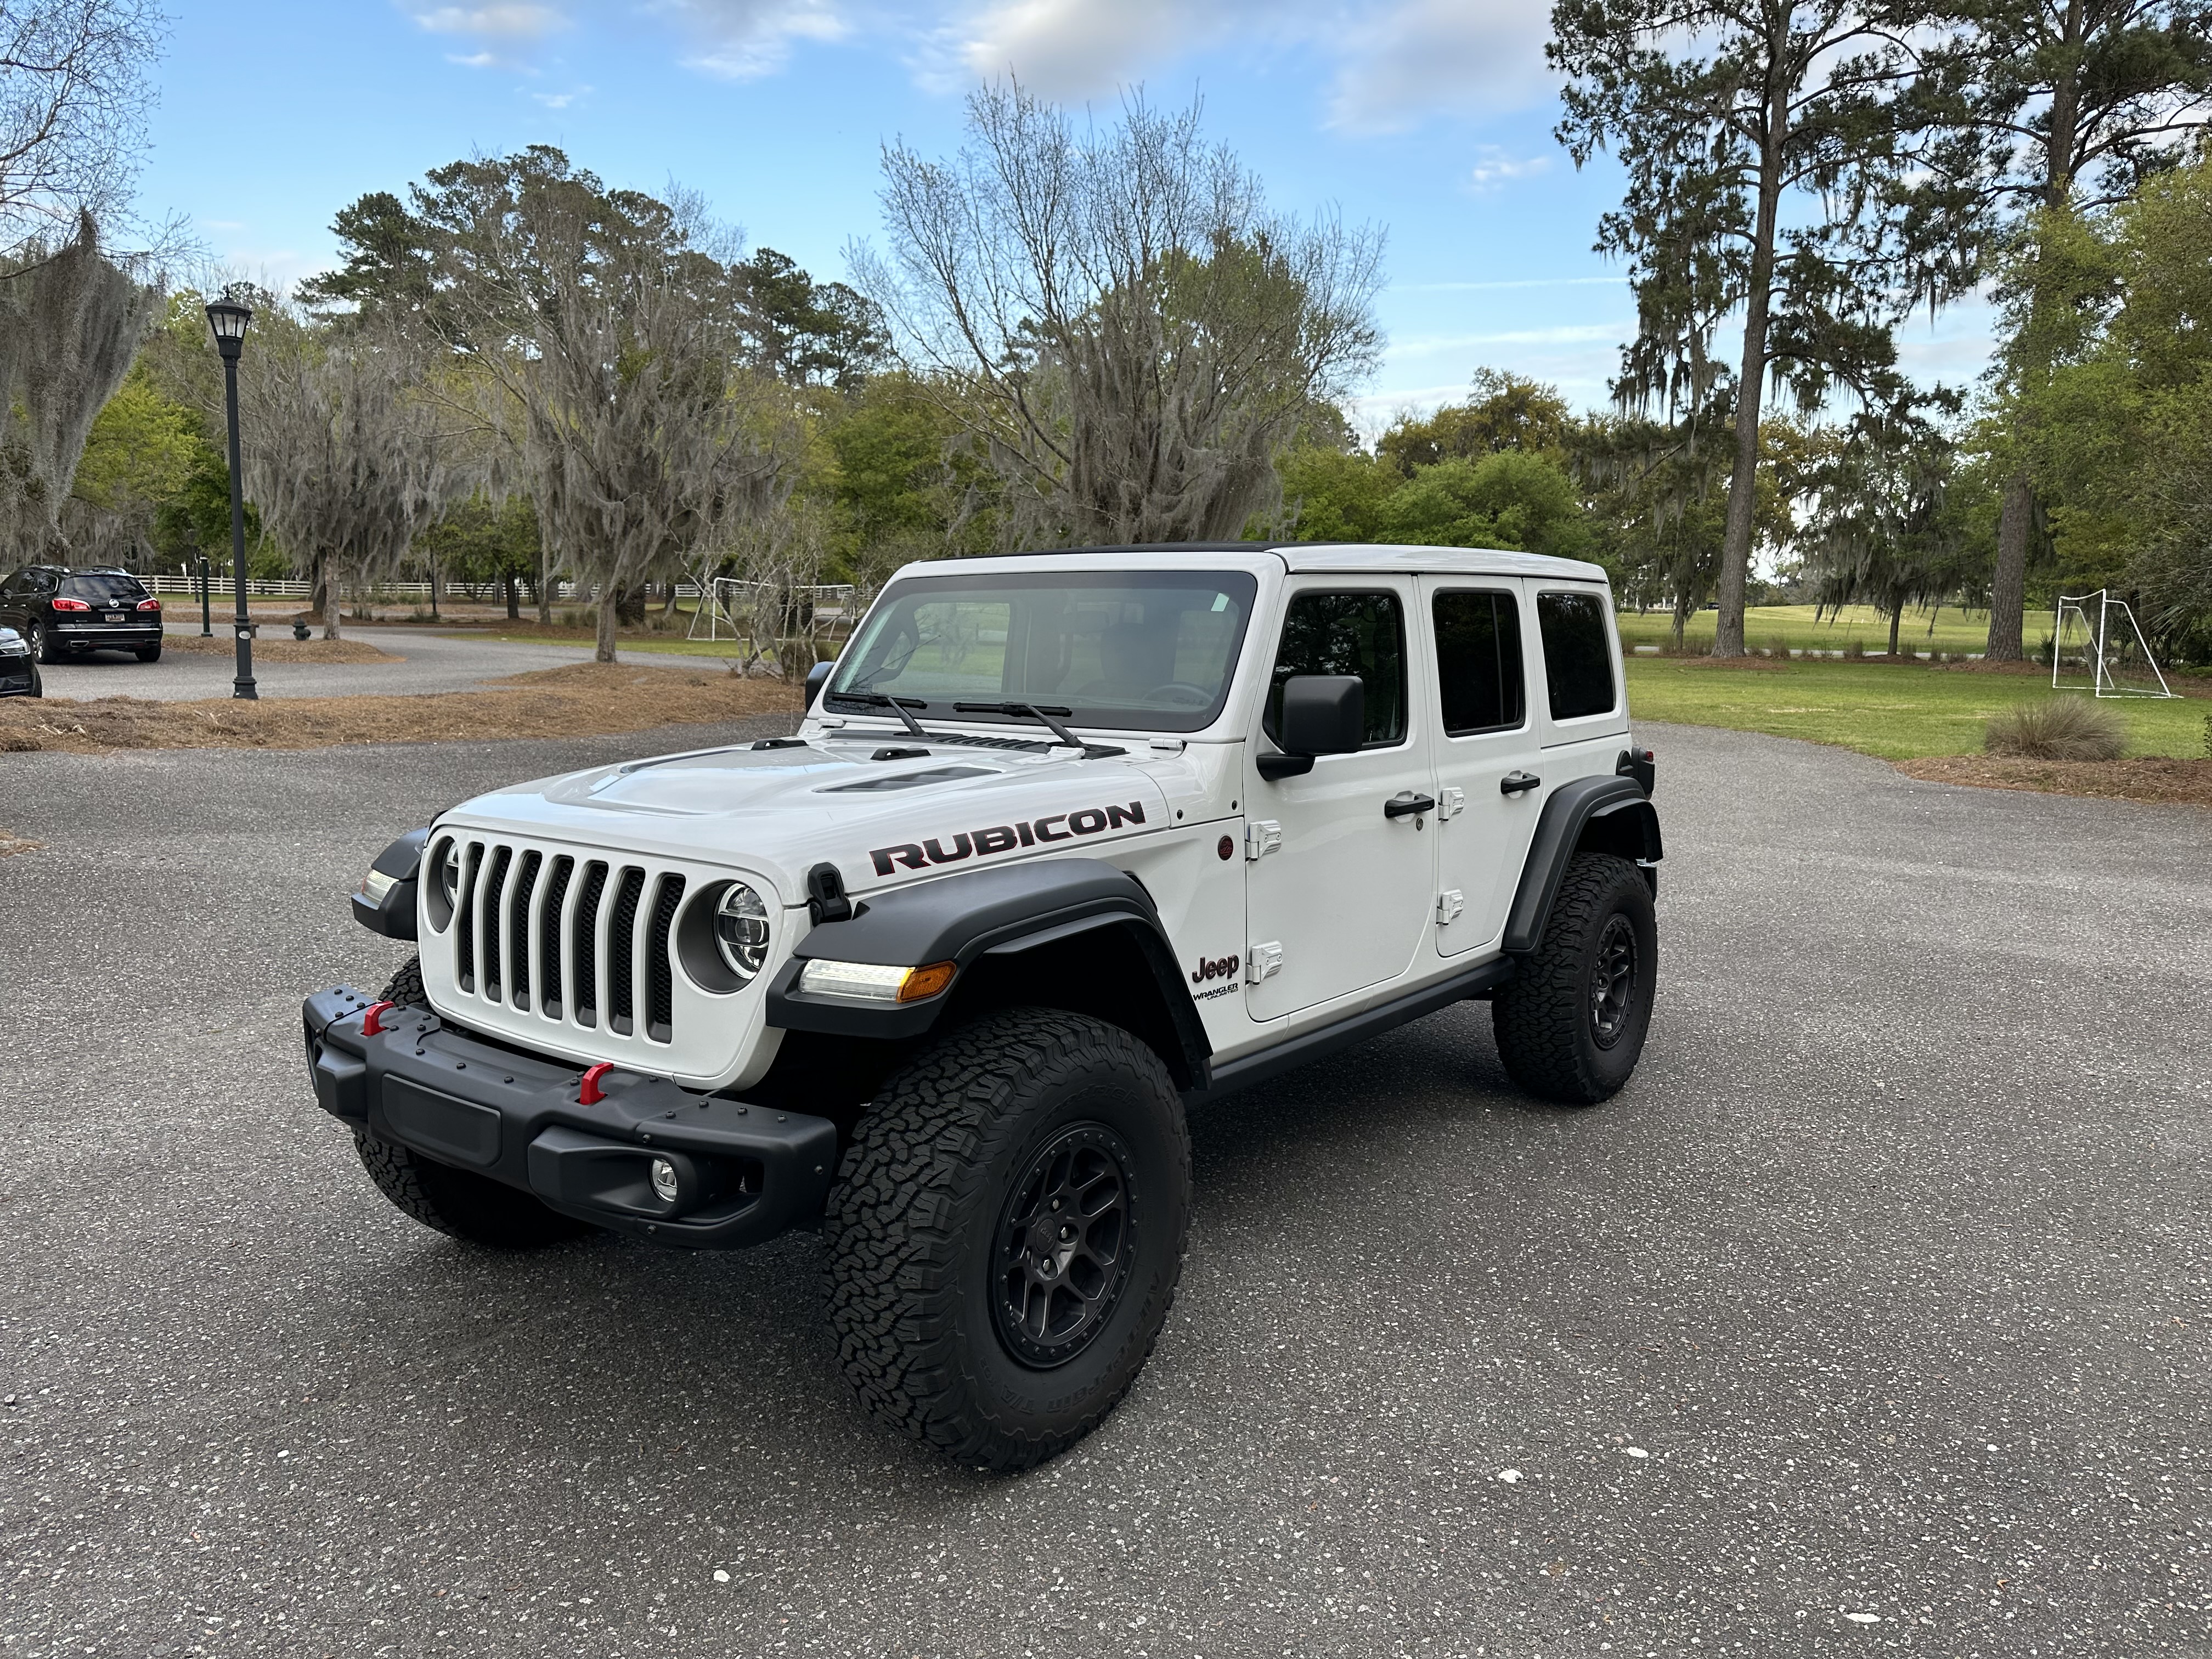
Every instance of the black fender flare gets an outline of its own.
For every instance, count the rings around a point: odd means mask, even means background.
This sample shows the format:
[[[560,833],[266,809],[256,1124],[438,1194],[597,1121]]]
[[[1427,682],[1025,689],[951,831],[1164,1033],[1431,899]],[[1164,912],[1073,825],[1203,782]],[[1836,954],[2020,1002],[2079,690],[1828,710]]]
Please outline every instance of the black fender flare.
[[[765,1012],[770,1027],[896,1042],[923,1036],[957,1004],[969,970],[985,957],[1010,957],[1103,930],[1117,930],[1135,947],[1150,972],[1181,1053],[1162,1055],[1172,1071],[1202,1086],[1209,1073],[1211,1047],[1152,901],[1140,882],[1109,863],[1090,858],[1056,858],[942,877],[855,902],[851,917],[814,926],[770,982]],[[950,987],[933,996],[902,1005],[863,1002],[803,992],[799,984],[806,963],[814,958],[915,967],[951,960],[957,968]]]
[[[1573,780],[1551,793],[1545,801],[1501,940],[1502,949],[1509,954],[1525,954],[1537,948],[1569,863],[1594,823],[1601,825],[1608,848],[1647,866],[1664,858],[1657,812],[1636,779],[1625,775],[1595,775]]]
[[[355,921],[370,931],[389,938],[410,941],[417,940],[417,880],[422,854],[432,830],[428,826],[410,831],[391,842],[371,864],[371,871],[392,878],[392,884],[379,902],[371,903],[360,890],[352,895],[350,903]]]

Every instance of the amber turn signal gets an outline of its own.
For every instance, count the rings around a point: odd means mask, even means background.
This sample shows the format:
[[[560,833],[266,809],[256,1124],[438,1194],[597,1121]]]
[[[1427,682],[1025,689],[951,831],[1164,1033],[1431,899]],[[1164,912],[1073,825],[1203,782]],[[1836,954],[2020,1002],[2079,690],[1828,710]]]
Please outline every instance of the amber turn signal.
[[[947,961],[914,969],[907,975],[897,994],[897,1000],[902,1003],[922,1000],[937,994],[949,985],[956,973],[956,963]]]

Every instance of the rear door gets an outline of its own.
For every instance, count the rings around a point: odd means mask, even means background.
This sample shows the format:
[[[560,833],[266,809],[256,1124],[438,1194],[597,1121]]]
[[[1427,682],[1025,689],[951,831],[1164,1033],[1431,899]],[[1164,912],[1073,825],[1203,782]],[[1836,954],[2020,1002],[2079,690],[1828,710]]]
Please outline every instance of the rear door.
[[[1491,944],[1498,939],[1523,866],[1544,794],[1535,714],[1528,705],[1527,664],[1536,656],[1525,584],[1507,577],[1424,577],[1422,586],[1435,661],[1432,702],[1426,715],[1436,725],[1438,879],[1437,947],[1447,957]],[[1521,787],[1532,775],[1539,783]]]
[[[1249,757],[1271,750],[1282,682],[1297,674],[1358,675],[1364,684],[1368,740],[1358,752],[1316,757],[1310,773],[1271,781],[1261,779],[1248,758],[1243,807],[1249,822],[1247,1009],[1255,1020],[1276,1019],[1405,975],[1415,961],[1430,915],[1435,868],[1433,812],[1388,814],[1385,805],[1429,796],[1433,785],[1429,721],[1414,718],[1417,700],[1431,696],[1425,658],[1413,650],[1418,587],[1413,577],[1318,575],[1296,580],[1288,589],[1261,729],[1245,745]]]

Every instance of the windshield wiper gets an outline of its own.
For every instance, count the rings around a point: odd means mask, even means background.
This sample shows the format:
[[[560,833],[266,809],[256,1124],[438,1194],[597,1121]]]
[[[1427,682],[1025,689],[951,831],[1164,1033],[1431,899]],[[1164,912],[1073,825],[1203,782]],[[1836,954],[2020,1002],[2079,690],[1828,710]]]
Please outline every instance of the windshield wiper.
[[[1077,737],[1059,716],[1068,716],[1073,711],[1066,707],[1048,707],[1018,702],[955,703],[955,713],[994,713],[1007,716],[1032,718],[1049,728],[1061,745],[1081,750],[1085,758],[1100,758],[1126,754],[1125,749],[1089,743]]]
[[[931,737],[908,710],[911,708],[925,709],[930,705],[924,700],[895,698],[884,694],[860,691],[832,691],[825,694],[824,702],[855,702],[867,707],[887,709],[896,716],[913,736],[926,741]]]

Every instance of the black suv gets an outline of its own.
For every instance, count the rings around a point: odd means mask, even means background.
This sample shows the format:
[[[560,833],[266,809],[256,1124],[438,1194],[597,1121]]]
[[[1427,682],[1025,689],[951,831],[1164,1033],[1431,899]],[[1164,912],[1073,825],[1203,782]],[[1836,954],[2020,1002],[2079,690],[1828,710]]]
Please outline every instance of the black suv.
[[[130,650],[145,663],[159,659],[163,635],[161,605],[131,573],[114,568],[70,569],[52,566],[27,566],[0,583],[0,628],[14,628],[29,642],[35,659],[51,664],[99,649]]]

